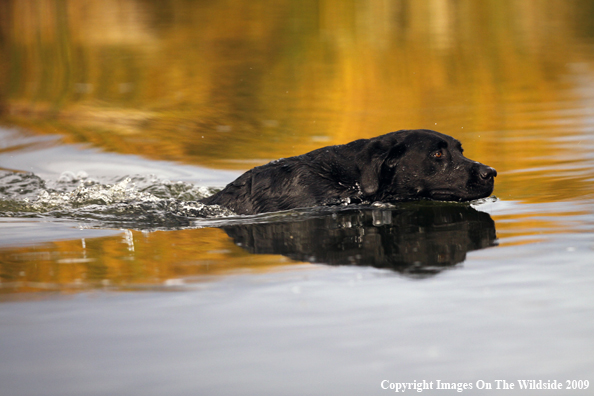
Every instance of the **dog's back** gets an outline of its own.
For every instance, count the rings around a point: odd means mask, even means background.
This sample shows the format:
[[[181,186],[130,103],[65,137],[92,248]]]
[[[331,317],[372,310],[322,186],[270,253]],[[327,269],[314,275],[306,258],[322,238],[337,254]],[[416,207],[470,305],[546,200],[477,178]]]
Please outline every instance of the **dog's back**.
[[[356,183],[352,174],[356,172],[354,162],[350,160],[350,166],[344,162],[350,155],[345,155],[346,145],[324,147],[299,156],[270,161],[270,163],[251,169],[229,184],[221,191],[201,201],[206,204],[214,204],[226,207],[238,214],[251,214],[285,210],[295,208],[317,206],[340,200],[350,195],[344,191]],[[351,147],[350,154],[354,154]]]

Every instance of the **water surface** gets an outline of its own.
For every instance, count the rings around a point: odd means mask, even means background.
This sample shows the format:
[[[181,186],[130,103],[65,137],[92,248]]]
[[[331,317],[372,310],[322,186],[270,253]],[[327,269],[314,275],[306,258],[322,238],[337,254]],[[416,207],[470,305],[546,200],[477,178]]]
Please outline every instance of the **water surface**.
[[[0,384],[10,395],[197,394],[220,395],[385,394],[381,382],[438,381],[473,384],[466,394],[538,394],[534,391],[497,390],[495,380],[589,380],[594,385],[594,70],[594,1],[537,2],[411,1],[268,1],[172,2],[140,1],[67,2],[5,1],[0,9],[0,176]],[[252,167],[272,160],[405,128],[430,128],[461,139],[467,156],[498,169],[494,197],[468,204],[425,202],[306,209],[244,217],[196,203]],[[549,395],[585,395],[592,391],[562,389]],[[477,380],[494,385],[492,390],[476,390]],[[455,390],[425,390],[434,395],[459,394]]]

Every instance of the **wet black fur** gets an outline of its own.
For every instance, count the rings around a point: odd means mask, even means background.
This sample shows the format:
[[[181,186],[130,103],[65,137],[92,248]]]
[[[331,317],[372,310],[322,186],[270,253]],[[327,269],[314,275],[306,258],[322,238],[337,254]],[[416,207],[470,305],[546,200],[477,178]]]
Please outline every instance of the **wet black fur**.
[[[358,203],[363,202],[391,202],[424,199],[451,201],[468,201],[489,196],[493,190],[496,171],[492,168],[464,157],[460,142],[452,137],[430,130],[402,130],[373,138],[356,140],[348,144],[324,147],[302,155],[273,161],[265,165],[251,169],[217,193],[200,201],[207,204],[217,204],[228,208],[239,214],[252,214],[315,206],[338,204],[344,202]]]

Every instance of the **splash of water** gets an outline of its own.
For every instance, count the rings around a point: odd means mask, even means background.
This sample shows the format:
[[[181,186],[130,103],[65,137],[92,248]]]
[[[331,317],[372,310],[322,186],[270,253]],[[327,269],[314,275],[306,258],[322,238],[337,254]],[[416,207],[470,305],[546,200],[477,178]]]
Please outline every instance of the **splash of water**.
[[[88,221],[106,227],[153,228],[187,226],[194,219],[232,216],[234,213],[225,208],[214,205],[204,205],[197,201],[211,194],[213,189],[196,186],[190,183],[161,180],[153,176],[130,176],[119,178],[110,183],[103,183],[83,173],[75,174],[66,171],[55,181],[43,179],[33,173],[0,172],[0,216],[9,217],[43,217],[66,218]]]

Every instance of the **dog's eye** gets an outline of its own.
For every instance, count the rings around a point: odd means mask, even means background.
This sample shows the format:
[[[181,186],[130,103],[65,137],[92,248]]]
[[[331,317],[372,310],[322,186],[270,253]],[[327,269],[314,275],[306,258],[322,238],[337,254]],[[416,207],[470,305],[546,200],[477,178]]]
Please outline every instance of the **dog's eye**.
[[[439,151],[434,152],[430,155],[434,158],[441,158],[443,157],[443,153],[440,149]]]

